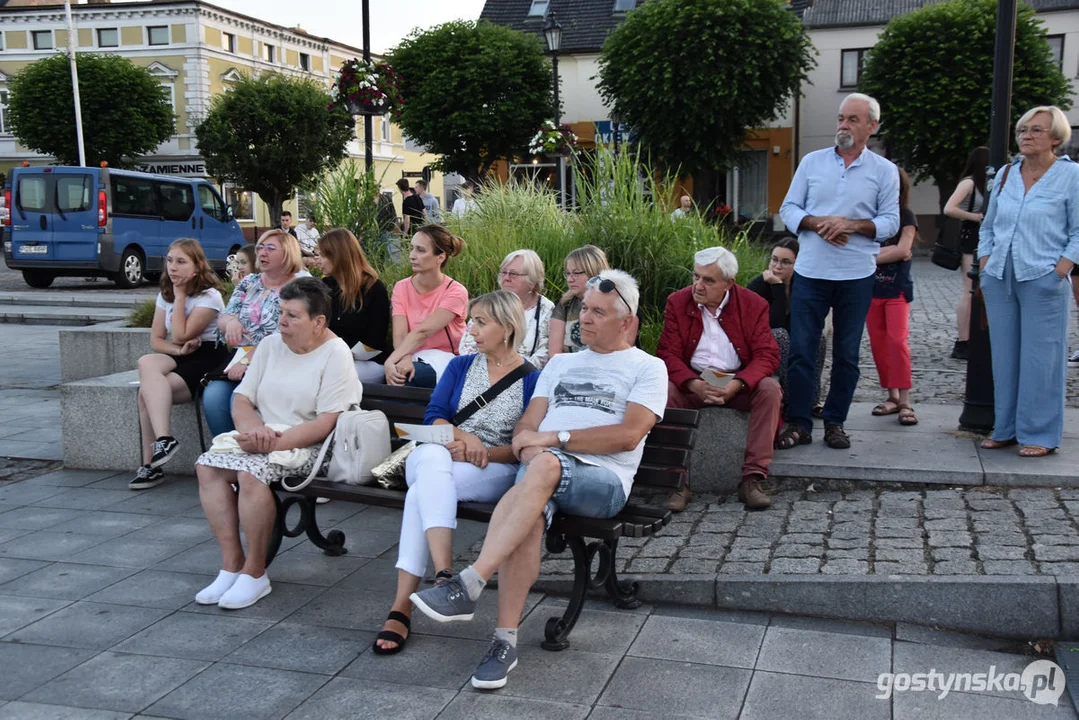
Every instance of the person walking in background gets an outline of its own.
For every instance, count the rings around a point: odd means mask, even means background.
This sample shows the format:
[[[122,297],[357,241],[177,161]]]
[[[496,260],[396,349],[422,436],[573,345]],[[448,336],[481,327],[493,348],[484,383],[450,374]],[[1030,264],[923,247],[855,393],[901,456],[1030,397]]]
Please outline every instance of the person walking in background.
[[[442,223],[442,217],[441,209],[437,197],[428,192],[428,185],[426,180],[418,180],[415,184],[415,192],[420,198],[423,204],[425,211],[426,223]]]
[[[693,210],[691,197],[687,195],[682,195],[680,199],[680,206],[673,211],[670,215],[672,220],[676,220],[687,217],[691,214]]]
[[[860,343],[871,298],[880,243],[899,230],[899,183],[897,167],[865,146],[880,124],[880,103],[865,94],[853,93],[844,98],[838,112],[836,146],[809,153],[800,163],[781,207],[781,215],[788,230],[797,234],[801,250],[796,261],[791,300],[791,348],[788,411],[791,420],[776,442],[784,449],[811,442],[814,361],[828,310],[833,311],[833,360],[829,391],[823,411],[825,444],[836,449],[850,448],[850,440],[843,427],[860,373],[858,367]]]
[[[459,218],[476,209],[477,204],[473,197],[475,190],[475,183],[471,180],[466,179],[462,185],[461,196],[456,199],[451,211],[453,215]]]
[[[981,229],[977,255],[991,340],[995,420],[992,435],[980,444],[986,450],[1022,444],[1019,454],[1024,457],[1042,457],[1054,451],[1062,441],[1065,405],[1068,317],[1071,295],[1070,274],[1079,258],[1079,167],[1069,157],[1056,155],[1070,140],[1071,129],[1066,115],[1056,106],[1037,106],[1023,115],[1015,127],[1020,156],[1001,170],[990,191],[988,208]]]
[[[910,181],[906,171],[899,169],[900,230],[898,234],[883,243],[877,259],[877,271],[873,288],[873,295],[866,321],[873,355],[881,385],[888,393],[887,399],[872,410],[873,415],[880,416],[898,413],[898,420],[901,425],[916,425],[918,420],[910,404],[911,372],[911,357],[908,343],[910,304],[913,299],[913,282],[911,276],[912,247],[917,235],[917,220],[909,205]]]
[[[395,183],[402,195],[402,233],[409,238],[425,224],[423,199],[411,188],[407,179],[401,178]]]
[[[980,146],[971,151],[963,171],[962,178],[944,207],[944,215],[961,220],[959,240],[962,257],[960,270],[962,290],[956,309],[957,337],[950,358],[966,361],[968,357],[972,281],[969,275],[978,241],[978,232],[985,208],[986,173],[989,157],[988,147]]]

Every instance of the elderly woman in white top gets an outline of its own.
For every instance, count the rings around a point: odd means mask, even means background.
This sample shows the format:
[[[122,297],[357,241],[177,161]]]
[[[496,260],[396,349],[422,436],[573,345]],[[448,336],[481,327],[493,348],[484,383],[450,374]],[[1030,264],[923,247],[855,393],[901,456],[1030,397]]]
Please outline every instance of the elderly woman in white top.
[[[511,252],[502,261],[499,272],[499,287],[518,296],[523,307],[526,324],[524,335],[517,348],[517,352],[540,371],[549,359],[549,329],[554,303],[542,295],[545,273],[543,262],[534,250],[524,249]],[[476,342],[472,333],[465,333],[459,344],[458,355],[478,353]]]
[[[266,553],[276,512],[270,484],[288,476],[306,476],[312,469],[319,446],[334,428],[339,414],[360,403],[361,391],[349,346],[327,328],[332,305],[329,289],[319,280],[310,277],[293,280],[280,289],[279,332],[265,337],[237,390],[232,404],[236,449],[219,448],[220,436],[211,450],[198,458],[196,469],[202,506],[222,552],[222,568],[214,582],[195,596],[198,604],[216,604],[223,609],[238,609],[250,606],[272,591],[266,571]],[[246,556],[238,534],[242,527],[247,546]]]
[[[989,192],[989,204],[981,229],[977,254],[992,346],[995,421],[992,436],[980,445],[986,450],[1021,444],[1021,457],[1042,457],[1054,451],[1062,441],[1066,384],[1068,315],[1071,296],[1070,273],[1079,258],[1079,165],[1058,154],[1068,142],[1072,133],[1067,117],[1058,107],[1035,107],[1022,116],[1015,127],[1020,157],[1000,170]]]

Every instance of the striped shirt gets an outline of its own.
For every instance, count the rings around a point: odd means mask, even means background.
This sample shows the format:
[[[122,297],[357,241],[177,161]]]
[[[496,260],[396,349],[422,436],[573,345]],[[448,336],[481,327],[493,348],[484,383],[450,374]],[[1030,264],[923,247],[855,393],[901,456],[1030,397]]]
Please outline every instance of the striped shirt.
[[[806,154],[799,165],[780,210],[783,222],[791,232],[797,234],[800,248],[795,267],[796,272],[804,277],[828,280],[853,280],[875,275],[880,243],[890,239],[899,229],[899,183],[898,170],[892,162],[866,148],[849,167],[833,146]],[[853,220],[871,220],[877,229],[874,238],[852,233],[847,244],[841,247],[832,246],[812,230],[799,230],[800,222],[807,216],[837,216]]]
[[[1042,277],[1052,271],[1062,256],[1079,264],[1079,166],[1068,157],[1059,157],[1040,179],[1026,192],[1020,170],[1022,160],[1022,155],[1013,161],[1007,180],[998,194],[995,187],[1003,176],[1003,169],[999,172],[991,189],[989,206],[981,226],[977,257],[990,256],[984,272],[995,278],[1002,280],[1007,256],[1011,250],[1016,281],[1028,281]]]

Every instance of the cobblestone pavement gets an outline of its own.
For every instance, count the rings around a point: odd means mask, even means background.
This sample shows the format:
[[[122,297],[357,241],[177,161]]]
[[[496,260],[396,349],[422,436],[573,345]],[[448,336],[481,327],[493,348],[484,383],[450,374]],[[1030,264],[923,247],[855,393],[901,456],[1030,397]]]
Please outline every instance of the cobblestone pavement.
[[[697,494],[689,507],[653,538],[625,538],[619,542],[618,571],[625,573],[689,575],[783,575],[788,574],[887,575],[1079,575],[1079,489],[982,488],[903,490],[872,488],[842,491],[783,490],[772,497],[774,507],[762,512],[746,512],[738,499]],[[542,562],[541,575],[572,575],[572,560],[547,554]],[[461,565],[472,561],[480,548],[479,542],[457,559]]]

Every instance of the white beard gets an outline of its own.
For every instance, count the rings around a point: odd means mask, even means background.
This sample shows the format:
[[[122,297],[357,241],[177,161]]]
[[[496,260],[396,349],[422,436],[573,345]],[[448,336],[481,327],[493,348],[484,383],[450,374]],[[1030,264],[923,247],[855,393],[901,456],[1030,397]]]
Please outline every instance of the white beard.
[[[853,135],[847,132],[837,132],[835,139],[836,144],[839,148],[844,150],[852,148],[854,144]]]

